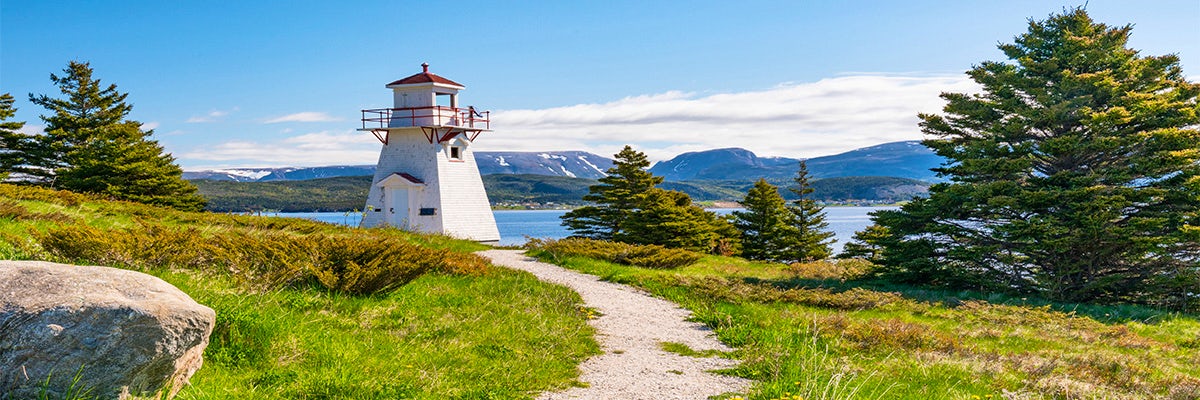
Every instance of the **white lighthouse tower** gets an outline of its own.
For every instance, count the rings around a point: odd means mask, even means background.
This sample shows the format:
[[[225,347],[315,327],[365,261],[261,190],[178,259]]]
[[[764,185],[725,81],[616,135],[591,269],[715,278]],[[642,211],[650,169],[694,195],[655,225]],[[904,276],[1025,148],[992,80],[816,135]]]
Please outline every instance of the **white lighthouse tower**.
[[[471,147],[481,132],[490,131],[489,112],[459,106],[458,91],[465,89],[463,85],[429,72],[427,64],[422,64],[423,72],[389,83],[386,87],[393,90],[394,108],[362,110],[362,130],[372,132],[383,144],[376,171],[366,204],[362,227],[387,225],[413,231],[446,234],[450,236],[482,242],[498,242],[500,237]]]

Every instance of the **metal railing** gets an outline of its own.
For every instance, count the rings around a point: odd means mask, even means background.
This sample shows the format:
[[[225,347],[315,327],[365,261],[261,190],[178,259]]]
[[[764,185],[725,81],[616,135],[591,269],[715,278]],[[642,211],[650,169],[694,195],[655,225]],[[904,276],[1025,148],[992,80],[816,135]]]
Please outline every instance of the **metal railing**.
[[[472,108],[456,108],[444,106],[428,106],[426,107],[370,109],[362,110],[362,126],[364,130],[403,127],[440,126],[451,126],[472,129],[490,130],[490,111],[477,111]]]

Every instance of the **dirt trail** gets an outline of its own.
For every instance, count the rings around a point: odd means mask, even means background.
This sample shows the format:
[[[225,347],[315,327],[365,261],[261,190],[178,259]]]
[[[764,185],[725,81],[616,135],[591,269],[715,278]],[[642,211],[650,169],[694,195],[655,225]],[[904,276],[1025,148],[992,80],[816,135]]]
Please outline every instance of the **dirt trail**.
[[[710,330],[700,324],[686,321],[691,313],[671,302],[650,296],[639,290],[623,285],[600,281],[597,277],[572,271],[555,265],[535,261],[518,250],[490,250],[477,253],[492,260],[494,264],[529,272],[544,281],[566,286],[579,293],[587,306],[594,308],[602,315],[589,323],[598,330],[597,339],[604,354],[590,358],[581,364],[581,380],[590,387],[542,394],[539,399],[703,399],[724,393],[745,392],[751,382],[745,379],[714,374],[706,371],[735,367],[738,361],[719,358],[697,358],[681,356],[661,350],[661,342],[683,343],[696,350],[731,350],[716,339]]]

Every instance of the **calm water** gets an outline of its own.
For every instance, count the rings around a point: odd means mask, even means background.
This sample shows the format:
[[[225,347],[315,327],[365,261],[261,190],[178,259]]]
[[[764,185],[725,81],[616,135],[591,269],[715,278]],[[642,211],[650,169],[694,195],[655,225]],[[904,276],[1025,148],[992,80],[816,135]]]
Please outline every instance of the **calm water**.
[[[561,224],[560,216],[567,212],[566,210],[496,210],[494,214],[501,237],[501,245],[520,245],[526,241],[526,237],[555,239],[565,237],[570,233]],[[871,224],[868,212],[885,209],[895,209],[895,207],[829,207],[825,209],[830,229],[835,233],[836,243],[832,246],[835,254],[841,251],[844,243],[852,238],[853,234]],[[361,218],[361,214],[329,212],[313,212],[309,213],[272,213],[264,215],[302,218],[343,225],[357,225]],[[728,214],[735,209],[716,209],[717,214]]]

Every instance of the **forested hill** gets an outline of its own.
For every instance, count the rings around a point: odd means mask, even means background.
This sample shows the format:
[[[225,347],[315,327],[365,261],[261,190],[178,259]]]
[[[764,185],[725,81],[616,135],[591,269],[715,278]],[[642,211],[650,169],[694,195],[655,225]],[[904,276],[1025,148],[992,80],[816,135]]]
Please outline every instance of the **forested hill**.
[[[348,176],[296,181],[246,182],[206,180],[192,181],[209,201],[207,210],[221,212],[239,212],[269,210],[288,212],[339,212],[362,209],[373,177],[367,176]],[[588,187],[597,183],[595,179],[562,177],[558,176],[493,174],[482,177],[492,205],[580,205]],[[812,182],[814,199],[835,202],[857,201],[872,202],[893,202],[906,200],[927,193],[928,184],[917,180],[888,177],[845,177],[820,179]],[[698,201],[739,201],[753,182],[744,181],[697,181],[665,182],[660,186],[666,189],[683,191]],[[791,193],[784,191],[785,198],[791,198]],[[785,180],[774,183],[784,185],[789,182]]]

